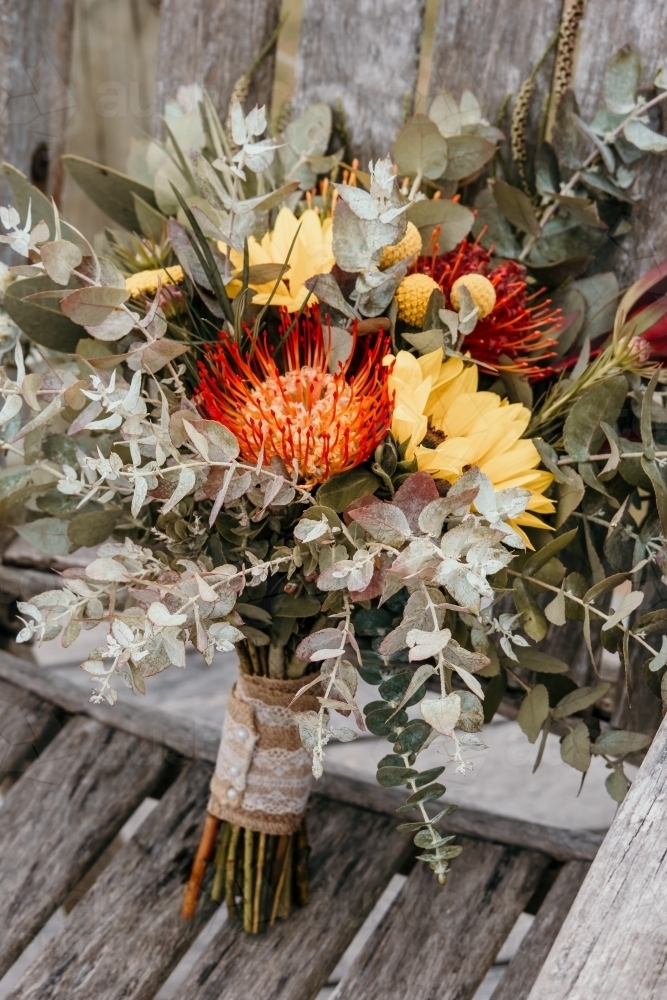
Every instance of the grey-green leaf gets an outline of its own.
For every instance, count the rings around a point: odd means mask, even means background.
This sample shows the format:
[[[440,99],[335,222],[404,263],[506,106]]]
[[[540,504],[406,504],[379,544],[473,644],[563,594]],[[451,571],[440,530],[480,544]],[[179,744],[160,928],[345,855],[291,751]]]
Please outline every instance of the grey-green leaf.
[[[561,756],[564,762],[581,772],[586,772],[590,766],[591,754],[589,730],[583,721],[571,732],[566,735],[561,744]]]
[[[447,167],[448,157],[448,145],[433,121],[425,115],[418,114],[411,117],[399,132],[393,150],[393,156],[400,174],[414,177],[418,175],[433,180],[441,177]]]
[[[541,231],[531,201],[523,191],[510,185],[498,179],[493,186],[493,194],[498,207],[505,216],[517,229],[534,237],[540,237]]]
[[[517,718],[518,724],[531,743],[535,743],[549,712],[549,700],[547,688],[543,684],[539,684],[529,691],[521,704]]]
[[[81,157],[69,154],[62,157],[69,174],[95,204],[111,218],[129,231],[142,232],[135,208],[134,195],[138,195],[150,207],[157,209],[154,193],[151,188],[137,180],[110,168]]]
[[[621,411],[627,395],[627,381],[623,375],[617,375],[602,381],[592,386],[577,399],[565,423],[563,437],[565,448],[569,455],[579,461],[587,461],[590,455],[595,453],[606,437],[600,426],[601,421],[614,425]]]

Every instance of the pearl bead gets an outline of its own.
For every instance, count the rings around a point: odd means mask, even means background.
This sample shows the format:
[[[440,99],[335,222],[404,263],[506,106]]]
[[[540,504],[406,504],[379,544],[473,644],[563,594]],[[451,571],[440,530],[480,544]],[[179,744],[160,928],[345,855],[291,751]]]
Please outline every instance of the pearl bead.
[[[238,794],[237,790],[233,788],[229,788],[227,791],[227,798],[231,800],[232,801],[236,800],[238,798]]]
[[[239,768],[235,765],[231,765],[229,768],[229,772],[232,776],[236,776],[239,772]]]
[[[237,731],[237,736],[239,740],[244,741],[248,738],[248,730],[244,727],[240,727]]]

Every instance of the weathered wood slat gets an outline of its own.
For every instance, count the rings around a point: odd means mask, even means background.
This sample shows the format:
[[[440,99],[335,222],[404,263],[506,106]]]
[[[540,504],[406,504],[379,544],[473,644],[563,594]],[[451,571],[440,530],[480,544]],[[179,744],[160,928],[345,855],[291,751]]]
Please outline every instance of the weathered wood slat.
[[[22,687],[72,713],[84,713],[102,723],[156,744],[161,744],[188,758],[196,758],[215,762],[220,738],[220,729],[194,720],[185,720],[155,708],[142,708],[138,698],[136,704],[120,701],[114,706],[91,704],[85,691],[61,676],[4,652],[0,650],[0,678]]]
[[[32,165],[44,171],[40,179],[48,193],[58,198],[63,177],[60,157],[64,150],[65,126],[74,109],[71,95],[68,91],[70,72],[74,0],[0,0],[0,92],[2,103],[0,118],[0,151],[3,158],[30,176]],[[3,177],[0,181],[0,204],[7,204],[7,192]],[[45,150],[46,156],[40,156],[39,147]]]
[[[7,775],[20,770],[35,759],[43,746],[57,733],[62,724],[63,714],[56,707],[26,691],[8,683],[0,682],[0,775]]]
[[[665,916],[667,893],[667,720],[664,721],[613,823],[529,996],[529,1000],[587,1000],[593,997],[603,997],[607,1000],[626,1000],[630,996],[647,1000],[667,996],[667,923]]]
[[[494,123],[506,94],[515,94],[543,53],[547,44],[559,26],[563,0],[542,0],[538,4],[531,0],[476,0],[475,4],[462,0],[441,0],[435,32],[429,92],[433,95],[444,86],[451,90],[458,101],[464,89],[470,89],[480,101],[483,112],[490,122]],[[549,85],[553,60],[552,56],[546,61],[540,78],[543,88]],[[536,95],[532,118],[539,120],[540,100]]]
[[[155,786],[163,769],[164,749],[104,726],[90,719],[78,718],[70,722],[8,793],[0,815],[0,976],[6,971],[48,918],[57,908],[144,798]]]
[[[0,594],[14,598],[18,598],[25,601],[43,591],[62,588],[62,579],[59,575],[38,570],[17,567],[0,563]]]
[[[280,12],[280,0],[243,0],[242,4],[229,0],[163,0],[157,61],[156,100],[157,116],[163,115],[166,100],[176,98],[179,86],[197,82],[206,88],[224,122],[235,83],[250,67],[277,26]],[[275,55],[269,54],[254,74],[249,97],[250,105],[270,104],[273,82]],[[156,131],[160,131],[159,121],[156,121]]]
[[[81,689],[64,678],[0,651],[0,677],[30,691],[72,713],[84,713],[106,724],[170,748],[183,756],[216,763],[220,732],[217,727],[194,721],[186,722],[158,709],[144,707],[138,697],[136,703],[120,702],[113,707],[91,704]],[[467,835],[529,849],[538,849],[561,861],[573,859],[590,860],[594,858],[603,838],[599,833],[544,826],[463,807],[443,822],[442,829],[452,833]],[[316,786],[316,792],[329,798],[374,811],[395,816],[395,809],[405,801],[401,793],[343,775],[327,772]]]
[[[589,119],[601,102],[604,65],[609,56],[624,44],[631,44],[640,52],[644,71],[644,83],[649,85],[657,68],[665,63],[665,24],[667,20],[667,0],[655,0],[639,3],[626,3],[621,0],[587,0],[575,73],[574,87],[585,121]],[[640,190],[643,201],[633,212],[634,232],[622,240],[622,250],[616,262],[622,271],[621,277],[628,283],[667,256],[667,163],[664,157],[649,154],[640,168]],[[663,109],[662,121],[667,123],[667,117]]]
[[[307,906],[265,934],[257,937],[247,935],[235,925],[226,925],[211,943],[176,996],[175,1000],[303,1000],[309,1000],[317,994],[391,877],[411,848],[410,842],[395,833],[393,822],[372,813],[316,798],[309,814],[309,833],[312,846],[311,867],[311,899]]]
[[[534,921],[493,994],[491,1000],[526,1000],[553,943],[566,917],[590,866],[587,862],[571,861],[564,865],[538,912]]]
[[[396,133],[409,113],[414,99],[417,79],[425,2],[421,0],[357,0],[353,3],[331,3],[326,0],[304,0],[296,75],[294,105],[297,114],[310,104],[322,101],[335,107],[340,101],[352,150],[359,156],[363,169],[367,169],[369,159],[384,156],[390,152]]]
[[[469,836],[533,850],[539,850],[558,860],[566,861],[570,859],[593,860],[603,840],[602,834],[583,830],[571,830],[532,823],[478,810],[462,807],[440,822],[437,827],[444,832]],[[319,794],[346,801],[361,807],[395,815],[395,809],[405,801],[405,795],[393,789],[385,789],[367,782],[340,775],[326,773],[315,788]],[[442,806],[438,806],[431,809],[431,814],[435,814]]]
[[[110,863],[87,894],[75,907],[63,928],[24,975],[12,994],[12,1000],[48,1000],[65,997],[69,1000],[142,1000],[152,998],[216,908],[203,893],[195,918],[185,922],[180,916],[180,902],[201,831],[212,768],[206,764],[191,762],[163,797],[157,808]]]
[[[441,886],[427,865],[419,862],[392,906],[343,980],[335,1000],[402,1000],[406,997],[464,1000],[472,996],[534,890],[548,862],[544,855],[467,839],[462,855],[456,860],[446,886]]]

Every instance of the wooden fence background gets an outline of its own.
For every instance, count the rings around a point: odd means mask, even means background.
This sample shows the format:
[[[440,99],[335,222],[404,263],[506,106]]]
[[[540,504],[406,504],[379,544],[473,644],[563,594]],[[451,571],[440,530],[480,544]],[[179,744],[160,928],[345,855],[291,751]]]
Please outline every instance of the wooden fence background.
[[[105,220],[62,175],[57,158],[65,149],[123,169],[131,137],[154,130],[165,101],[183,84],[197,81],[205,85],[224,113],[234,84],[282,17],[286,18],[275,57],[267,58],[253,80],[252,97],[275,108],[290,99],[296,112],[317,99],[343,104],[352,142],[363,160],[386,153],[409,108],[425,109],[429,98],[444,84],[457,94],[467,87],[476,93],[488,118],[494,119],[506,94],[515,92],[559,25],[563,10],[585,4],[583,27],[576,57],[575,90],[586,117],[600,100],[604,60],[618,47],[630,42],[643,54],[646,85],[657,66],[667,62],[667,0],[281,0],[0,0],[0,152],[60,198],[65,215],[91,235]],[[624,241],[621,271],[628,280],[667,255],[667,169],[657,157],[643,172],[642,189],[652,194],[636,218],[634,234]],[[543,92],[553,70],[553,58],[545,62],[539,82]]]

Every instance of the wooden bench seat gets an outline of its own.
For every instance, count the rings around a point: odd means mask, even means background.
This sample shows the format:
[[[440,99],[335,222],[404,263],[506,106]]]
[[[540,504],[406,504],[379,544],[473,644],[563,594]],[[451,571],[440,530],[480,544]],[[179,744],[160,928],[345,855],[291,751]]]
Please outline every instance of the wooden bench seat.
[[[123,702],[112,708],[90,705],[80,687],[5,653],[0,656],[0,734],[21,732],[23,771],[10,789],[0,810],[0,971],[5,973],[63,901],[76,902],[62,925],[11,993],[12,1000],[152,999],[218,907],[205,896],[193,922],[180,919],[179,903],[199,835],[218,738],[212,727],[178,722],[162,712]],[[248,936],[233,924],[223,923],[175,994],[179,1000],[312,1000],[318,993],[395,873],[407,872],[406,883],[339,986],[337,1000],[416,997],[471,998],[521,912],[553,882],[538,910],[537,919],[506,975],[512,1000],[527,996],[602,838],[599,834],[550,828],[462,808],[442,822],[442,829],[461,835],[466,849],[455,865],[448,885],[443,890],[425,866],[413,863],[414,845],[395,831],[400,793],[330,774],[316,788],[309,811],[312,893],[309,905],[259,938]],[[115,854],[77,901],[70,897],[145,796],[161,796],[151,816]],[[59,723],[23,731],[27,703],[36,720],[57,719]]]

